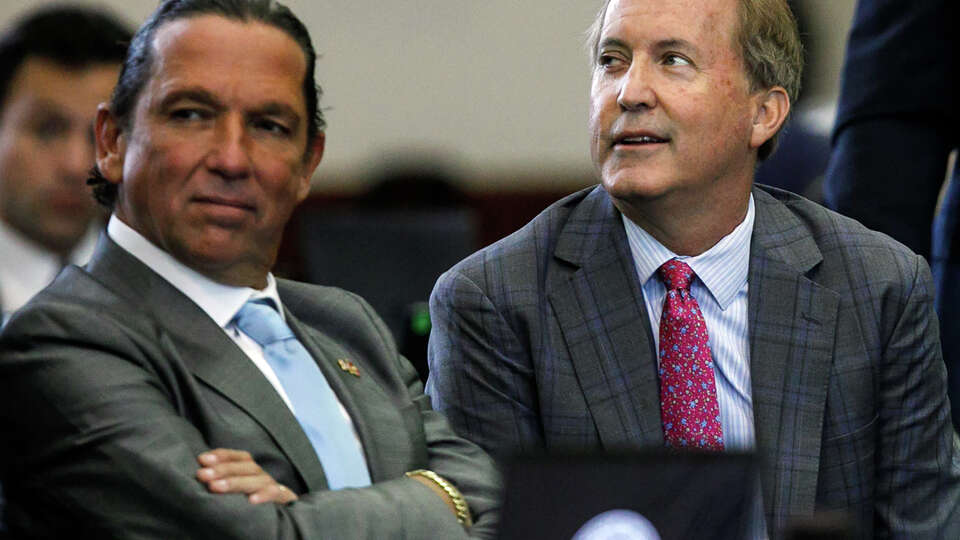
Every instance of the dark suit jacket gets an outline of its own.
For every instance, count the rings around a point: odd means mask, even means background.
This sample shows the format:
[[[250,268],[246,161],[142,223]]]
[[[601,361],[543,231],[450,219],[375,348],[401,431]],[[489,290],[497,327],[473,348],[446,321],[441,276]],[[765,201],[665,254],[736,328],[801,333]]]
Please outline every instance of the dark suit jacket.
[[[342,290],[278,280],[288,323],[313,356],[350,415],[362,441],[374,486],[329,492],[322,467],[306,435],[275,390],[233,341],[196,305],[159,276],[104,236],[87,268],[70,267],[47,289],[13,317],[0,338],[0,433],[9,526],[14,533],[31,537],[152,538],[456,538],[466,536],[448,508],[430,489],[403,476],[405,471],[428,467],[462,489],[478,518],[472,534],[489,538],[495,531],[498,481],[491,461],[474,445],[455,435],[440,414],[432,411],[414,370],[397,352],[388,331],[364,301]],[[301,496],[291,505],[250,505],[242,495],[211,495],[195,478],[197,454],[215,447],[246,449],[267,472]],[[337,359],[347,359],[359,367],[359,378],[338,368]]]
[[[766,519],[771,531],[781,531],[790,516],[837,508],[851,514],[867,539],[898,533],[907,538],[959,537],[960,455],[950,423],[929,272],[923,260],[895,242],[797,196],[771,188],[755,188],[756,220],[752,238],[748,296],[751,376],[757,450],[763,462],[761,480]],[[655,345],[623,224],[607,193],[599,187],[578,192],[554,204],[521,230],[461,262],[440,278],[431,298],[432,323],[428,392],[460,434],[497,453],[579,449],[663,448]]]
[[[859,0],[848,43],[832,155],[825,182],[826,202],[833,208],[899,240],[918,253],[929,258],[936,285],[936,304],[943,328],[943,350],[950,378],[949,386],[955,425],[960,425],[960,285],[960,172],[956,171],[936,218],[937,201],[944,181],[949,153],[960,146],[960,37],[960,3],[955,0]]]

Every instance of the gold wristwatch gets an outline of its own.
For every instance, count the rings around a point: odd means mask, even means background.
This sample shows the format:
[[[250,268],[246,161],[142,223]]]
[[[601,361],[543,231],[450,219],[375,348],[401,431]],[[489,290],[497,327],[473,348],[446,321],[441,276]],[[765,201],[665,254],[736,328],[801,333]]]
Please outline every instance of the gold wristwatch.
[[[450,498],[455,508],[457,521],[465,528],[469,528],[473,523],[469,507],[467,502],[460,491],[451,483],[431,470],[421,469],[405,473],[407,477],[421,476],[427,478],[441,488]]]

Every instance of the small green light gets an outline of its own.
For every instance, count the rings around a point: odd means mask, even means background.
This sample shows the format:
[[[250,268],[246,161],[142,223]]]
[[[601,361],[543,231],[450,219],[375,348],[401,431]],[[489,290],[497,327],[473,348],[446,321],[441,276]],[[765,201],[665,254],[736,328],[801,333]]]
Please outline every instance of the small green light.
[[[410,329],[413,334],[419,336],[425,336],[429,334],[431,328],[431,324],[428,306],[427,302],[419,302],[411,305]]]

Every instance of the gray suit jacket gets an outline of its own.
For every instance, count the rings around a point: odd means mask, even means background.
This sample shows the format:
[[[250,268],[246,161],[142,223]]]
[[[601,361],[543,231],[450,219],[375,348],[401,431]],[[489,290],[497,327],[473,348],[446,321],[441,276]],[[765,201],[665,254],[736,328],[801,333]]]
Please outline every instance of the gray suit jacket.
[[[820,510],[837,509],[848,512],[866,537],[959,537],[960,455],[950,422],[929,271],[923,260],[890,239],[801,198],[777,189],[754,188],[756,211],[749,274],[749,326],[753,405],[766,520],[772,534],[782,530],[790,516],[804,516]],[[602,450],[664,447],[653,335],[621,220],[607,193],[599,187],[578,192],[552,205],[523,229],[463,261],[441,277],[430,300],[434,327],[430,343],[428,392],[460,434],[497,454],[546,450]]]
[[[323,469],[306,435],[275,390],[239,348],[201,309],[159,276],[104,236],[88,267],[66,269],[53,284],[13,317],[0,338],[0,445],[8,507],[7,519],[12,532],[31,537],[154,538],[455,538],[466,536],[443,501],[426,487],[403,476],[405,471],[428,467],[460,487],[477,516],[473,535],[490,538],[495,530],[498,482],[492,462],[474,445],[455,435],[440,414],[431,410],[413,368],[398,354],[388,331],[364,301],[346,291],[279,280],[288,323],[313,356],[353,420],[365,451],[373,487],[328,491]],[[215,447],[246,449],[269,474],[301,495],[290,505],[250,505],[242,495],[211,495],[195,478],[197,454]],[[359,378],[338,368],[337,359],[351,360],[359,369]]]

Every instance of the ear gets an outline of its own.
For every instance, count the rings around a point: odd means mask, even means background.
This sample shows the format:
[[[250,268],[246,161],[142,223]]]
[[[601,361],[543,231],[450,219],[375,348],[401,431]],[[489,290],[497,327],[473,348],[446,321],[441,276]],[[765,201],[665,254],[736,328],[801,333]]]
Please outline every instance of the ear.
[[[309,193],[311,185],[311,179],[323,156],[325,145],[325,132],[319,131],[307,150],[307,154],[304,160],[302,174],[300,179],[301,183],[298,192],[298,201],[304,200]]]
[[[96,164],[103,177],[110,182],[116,184],[121,183],[123,175],[123,162],[125,153],[126,141],[118,120],[113,114],[106,103],[101,103],[98,108],[95,126],[96,156]]]
[[[778,85],[769,89],[758,92],[754,97],[756,106],[754,113],[750,143],[750,148],[757,149],[776,134],[781,127],[788,115],[790,108],[790,101],[786,90]]]

